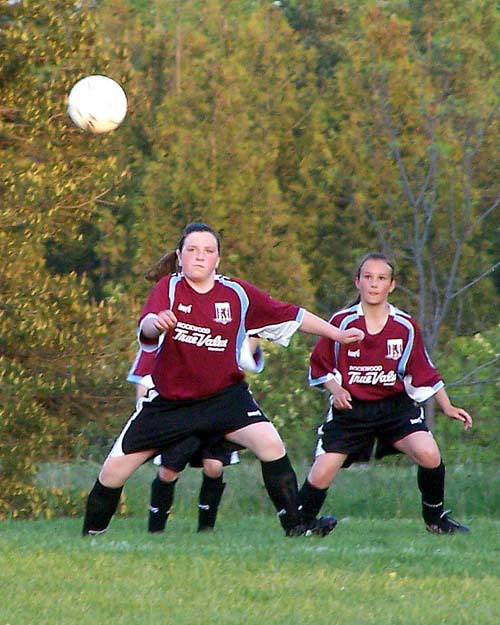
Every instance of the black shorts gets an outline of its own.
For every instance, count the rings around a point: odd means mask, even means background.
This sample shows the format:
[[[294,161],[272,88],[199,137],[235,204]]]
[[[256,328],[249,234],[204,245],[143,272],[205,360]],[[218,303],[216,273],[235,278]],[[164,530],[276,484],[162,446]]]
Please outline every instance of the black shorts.
[[[352,410],[338,410],[332,406],[326,420],[318,430],[319,437],[316,448],[316,456],[326,452],[335,452],[349,455],[343,466],[347,467],[354,462],[366,462],[371,458],[375,441],[377,442],[375,457],[380,458],[386,455],[399,452],[393,447],[393,443],[416,431],[428,431],[425,421],[423,408],[418,406],[405,394],[400,394],[383,400],[375,401],[362,401],[352,400]]]
[[[166,399],[159,395],[155,389],[150,389],[145,397],[138,400],[136,410],[130,418],[116,440],[110,453],[111,456],[120,456],[144,450],[165,450],[191,437],[196,437],[205,442],[220,439],[226,434],[240,429],[250,424],[269,421],[254,399],[246,383],[240,383],[229,388],[218,394],[200,400],[184,401],[174,401]]]
[[[162,451],[160,465],[177,472],[182,472],[188,463],[192,468],[202,468],[204,459],[212,459],[220,461],[223,466],[239,463],[238,451],[245,448],[220,437],[216,440],[203,442],[199,437],[190,437]]]

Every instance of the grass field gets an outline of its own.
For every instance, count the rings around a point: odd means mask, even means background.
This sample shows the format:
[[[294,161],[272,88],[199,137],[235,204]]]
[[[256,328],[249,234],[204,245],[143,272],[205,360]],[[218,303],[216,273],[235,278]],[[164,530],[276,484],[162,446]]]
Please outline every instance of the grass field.
[[[163,536],[146,533],[146,511],[150,482],[157,469],[147,464],[126,484],[124,500],[129,518],[116,517],[107,535],[84,539],[80,537],[81,517],[46,520],[0,521],[0,625],[500,625],[500,473],[497,466],[455,466],[447,470],[447,502],[456,518],[471,524],[471,535],[437,536],[427,534],[420,518],[420,497],[416,485],[416,468],[410,465],[363,465],[341,472],[324,505],[324,514],[336,514],[341,520],[333,534],[326,538],[284,538],[261,481],[259,464],[247,458],[237,467],[227,469],[225,479],[228,484],[214,534],[196,534],[196,501],[201,478],[199,470],[187,470],[178,483],[174,513]],[[99,465],[85,462],[68,465],[44,465],[39,472],[38,485],[70,492],[80,507],[97,474]],[[308,466],[298,466],[301,482]]]
[[[426,533],[420,520],[342,519],[334,533],[326,538],[284,538],[274,515],[262,513],[241,519],[221,515],[216,531],[209,535],[195,533],[195,513],[174,516],[163,535],[147,535],[144,518],[114,519],[108,534],[95,538],[80,538],[81,519],[61,519],[50,521],[5,521],[0,524],[0,625],[375,625],[500,625],[500,521],[474,519],[471,535],[435,536]]]

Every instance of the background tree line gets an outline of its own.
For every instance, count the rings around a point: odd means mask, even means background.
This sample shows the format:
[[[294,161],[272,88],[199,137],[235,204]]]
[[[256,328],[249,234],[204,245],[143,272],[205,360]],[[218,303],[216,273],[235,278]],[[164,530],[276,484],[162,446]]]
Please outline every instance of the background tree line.
[[[421,320],[427,345],[451,386],[452,395],[474,413],[477,425],[467,439],[440,420],[437,425],[458,459],[488,460],[498,456],[496,397],[498,386],[498,206],[500,199],[498,144],[500,105],[498,86],[500,18],[493,0],[473,0],[457,7],[451,0],[418,2],[213,0],[50,1],[4,2],[0,9],[0,254],[0,383],[0,514],[34,514],[45,498],[32,482],[39,463],[101,454],[130,410],[133,391],[123,380],[135,352],[135,320],[149,288],[142,275],[165,251],[175,246],[181,228],[191,220],[205,220],[223,233],[223,272],[249,279],[280,298],[302,303],[326,317],[353,297],[352,278],[356,263],[367,250],[381,250],[396,258],[398,286],[394,301]],[[308,454],[314,439],[314,425],[322,418],[325,398],[307,389],[306,374],[310,341],[302,337],[287,350],[269,348],[266,372],[251,382],[266,409],[298,453]],[[78,78],[95,73],[106,74],[123,84],[129,98],[129,114],[122,128],[108,135],[95,136],[78,131],[66,114],[67,94]]]

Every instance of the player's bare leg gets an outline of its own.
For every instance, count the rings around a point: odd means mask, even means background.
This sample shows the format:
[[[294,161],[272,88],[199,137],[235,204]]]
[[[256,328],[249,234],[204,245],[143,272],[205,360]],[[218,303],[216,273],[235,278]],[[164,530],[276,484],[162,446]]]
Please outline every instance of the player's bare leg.
[[[301,489],[299,495],[303,518],[306,523],[310,522],[317,517],[326,498],[329,487],[337,475],[348,455],[344,454],[327,452],[317,456]],[[324,517],[327,519],[331,519],[329,531],[325,531],[323,535],[334,529],[336,522],[335,517]]]
[[[442,461],[440,452],[434,438],[430,432],[420,431],[411,434],[393,444],[395,448],[409,456],[418,466],[418,472],[417,477],[419,489],[422,495],[422,515],[428,531],[437,534],[448,534],[458,532],[468,532],[469,528],[449,517],[449,510],[444,511],[445,471],[445,466]]]
[[[106,530],[118,506],[123,486],[128,478],[150,457],[156,452],[152,451],[143,451],[125,455],[115,455],[111,452],[104,464],[91,492],[88,497],[82,533],[85,535],[102,533]]]
[[[268,493],[278,513],[279,520],[287,535],[291,535],[291,531],[301,524],[298,501],[298,488],[296,476],[278,432],[270,422],[259,422],[247,426],[226,435],[227,440],[238,444],[254,452],[261,461],[262,475]]]

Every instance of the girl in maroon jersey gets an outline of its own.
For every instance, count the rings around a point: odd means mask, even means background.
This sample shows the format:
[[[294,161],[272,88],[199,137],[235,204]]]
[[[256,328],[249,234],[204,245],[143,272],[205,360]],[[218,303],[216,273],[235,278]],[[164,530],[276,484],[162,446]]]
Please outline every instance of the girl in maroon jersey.
[[[223,438],[208,444],[202,444],[198,438],[192,437],[156,457],[154,462],[160,465],[157,475],[152,482],[149,508],[148,531],[152,533],[162,532],[165,528],[173,501],[178,478],[188,463],[192,468],[202,468],[202,482],[199,495],[198,532],[209,531],[214,528],[220,503],[225,487],[223,479],[224,467],[239,463],[238,451],[240,447],[231,443]],[[139,351],[126,380],[136,385],[136,399],[146,396],[149,389],[155,387],[150,374],[154,361],[154,353]],[[247,372],[260,373],[264,366],[264,357],[257,338],[251,337],[244,342],[240,356],[240,366]]]
[[[320,428],[315,461],[299,494],[305,518],[315,518],[327,496],[327,490],[342,466],[346,467],[353,461],[368,461],[377,438],[376,457],[399,452],[406,453],[418,466],[418,485],[422,495],[422,512],[427,529],[434,533],[450,533],[469,529],[452,519],[443,507],[445,470],[437,443],[425,424],[423,408],[416,405],[434,396],[444,414],[463,423],[466,430],[472,426],[472,419],[466,411],[451,404],[439,374],[425,351],[420,328],[409,315],[389,304],[388,297],[395,287],[392,264],[383,254],[368,254],[361,263],[355,281],[360,296],[356,304],[333,315],[330,322],[342,329],[357,328],[366,333],[363,342],[355,346],[342,345],[326,338],[319,339],[311,356],[309,377],[311,385],[324,387],[330,394],[331,406],[325,421]]]
[[[123,485],[141,464],[161,451],[194,435],[206,440],[221,436],[254,452],[261,462],[263,480],[287,536],[304,535],[314,532],[322,534],[333,529],[323,520],[312,520],[308,528],[302,524],[298,505],[296,477],[280,436],[253,398],[244,380],[244,373],[237,362],[247,333],[285,345],[297,329],[356,346],[365,335],[358,329],[340,330],[304,309],[274,299],[248,282],[216,274],[220,258],[220,241],[217,233],[205,224],[195,223],[185,228],[176,250],[180,271],[160,279],[151,292],[139,321],[139,339],[143,350],[158,351],[152,373],[154,387],[137,404],[136,410],[126,424],[105,461],[99,476],[88,498],[83,528],[83,535],[105,532],[117,507]]]

